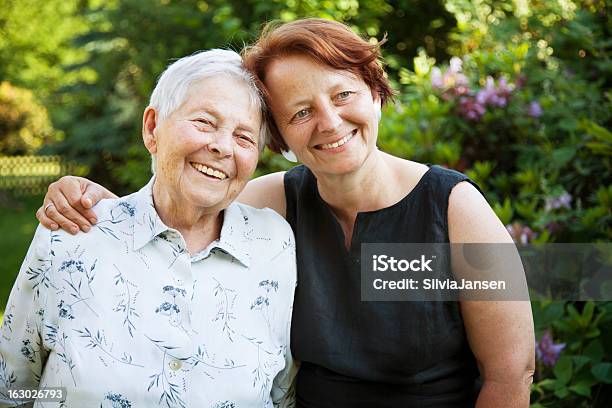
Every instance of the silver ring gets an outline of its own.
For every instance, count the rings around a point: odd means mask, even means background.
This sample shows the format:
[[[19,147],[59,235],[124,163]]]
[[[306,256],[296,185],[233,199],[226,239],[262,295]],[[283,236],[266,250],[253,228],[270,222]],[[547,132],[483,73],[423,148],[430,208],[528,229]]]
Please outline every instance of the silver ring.
[[[46,204],[43,210],[44,213],[46,214],[48,208],[55,205],[54,204],[53,202],[52,202],[48,202],[50,203]]]

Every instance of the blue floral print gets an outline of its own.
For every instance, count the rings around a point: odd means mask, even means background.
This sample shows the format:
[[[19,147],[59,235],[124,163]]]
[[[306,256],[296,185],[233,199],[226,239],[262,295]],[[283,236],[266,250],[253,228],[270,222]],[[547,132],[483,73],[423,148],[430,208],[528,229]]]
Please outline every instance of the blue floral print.
[[[290,316],[296,282],[294,236],[286,222],[271,210],[260,210],[234,203],[225,210],[220,238],[198,253],[190,254],[179,232],[165,226],[155,211],[151,198],[153,180],[140,191],[124,198],[102,201],[95,208],[99,223],[90,233],[75,235],[38,228],[11,294],[0,332],[0,406],[17,406],[20,401],[11,400],[6,392],[10,387],[66,387],[66,398],[59,402],[34,402],[35,407],[60,407],[89,406],[129,408],[137,406],[174,408],[192,406],[217,408],[293,406],[291,386],[296,370],[289,351]]]

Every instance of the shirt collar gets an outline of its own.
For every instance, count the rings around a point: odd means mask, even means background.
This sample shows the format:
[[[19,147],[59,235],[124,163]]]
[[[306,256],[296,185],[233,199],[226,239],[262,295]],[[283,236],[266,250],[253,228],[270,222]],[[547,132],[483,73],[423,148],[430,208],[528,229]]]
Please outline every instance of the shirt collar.
[[[249,219],[242,206],[236,203],[232,203],[224,210],[223,223],[219,239],[212,242],[207,248],[192,256],[192,261],[197,261],[208,256],[212,249],[217,248],[229,254],[245,266],[249,267],[251,258],[248,250],[249,226]],[[135,209],[133,232],[133,249],[138,251],[160,234],[171,229],[165,225],[156,212],[153,201],[153,186],[155,178],[154,176],[142,189],[127,198],[128,204]]]
[[[228,253],[245,266],[249,268],[251,257],[249,251],[249,247],[248,243],[251,229],[249,227],[249,217],[244,210],[244,207],[237,203],[233,202],[224,210],[223,223],[219,240],[213,242],[211,245]]]

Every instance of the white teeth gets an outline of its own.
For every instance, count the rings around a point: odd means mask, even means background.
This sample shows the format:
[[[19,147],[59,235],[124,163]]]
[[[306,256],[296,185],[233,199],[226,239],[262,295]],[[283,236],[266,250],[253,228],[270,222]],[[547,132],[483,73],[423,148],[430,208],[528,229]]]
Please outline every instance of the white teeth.
[[[340,140],[336,142],[328,144],[325,144],[321,145],[321,149],[325,150],[338,147],[343,145],[346,143],[354,136],[355,132],[351,132],[351,133]]]
[[[226,174],[218,170],[213,169],[199,163],[191,162],[192,167],[193,167],[200,172],[217,178],[223,180],[228,177]]]

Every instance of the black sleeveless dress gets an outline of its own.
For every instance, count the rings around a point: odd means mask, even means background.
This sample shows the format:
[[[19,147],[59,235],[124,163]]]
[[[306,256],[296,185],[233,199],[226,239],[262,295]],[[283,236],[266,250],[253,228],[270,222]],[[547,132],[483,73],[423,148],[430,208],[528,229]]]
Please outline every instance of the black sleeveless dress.
[[[350,251],[345,250],[343,232],[331,210],[319,195],[314,175],[302,164],[288,171],[284,179],[287,204],[287,219],[296,234],[298,277],[292,322],[291,347],[294,357],[302,362],[296,385],[298,407],[360,408],[389,407],[473,407],[479,390],[479,374],[474,357],[468,345],[458,302],[364,302],[360,300],[360,243],[408,242],[421,243],[449,242],[447,216],[448,200],[452,188],[461,181],[471,181],[463,174],[437,166],[430,167],[412,191],[398,203],[380,210],[357,214]]]

